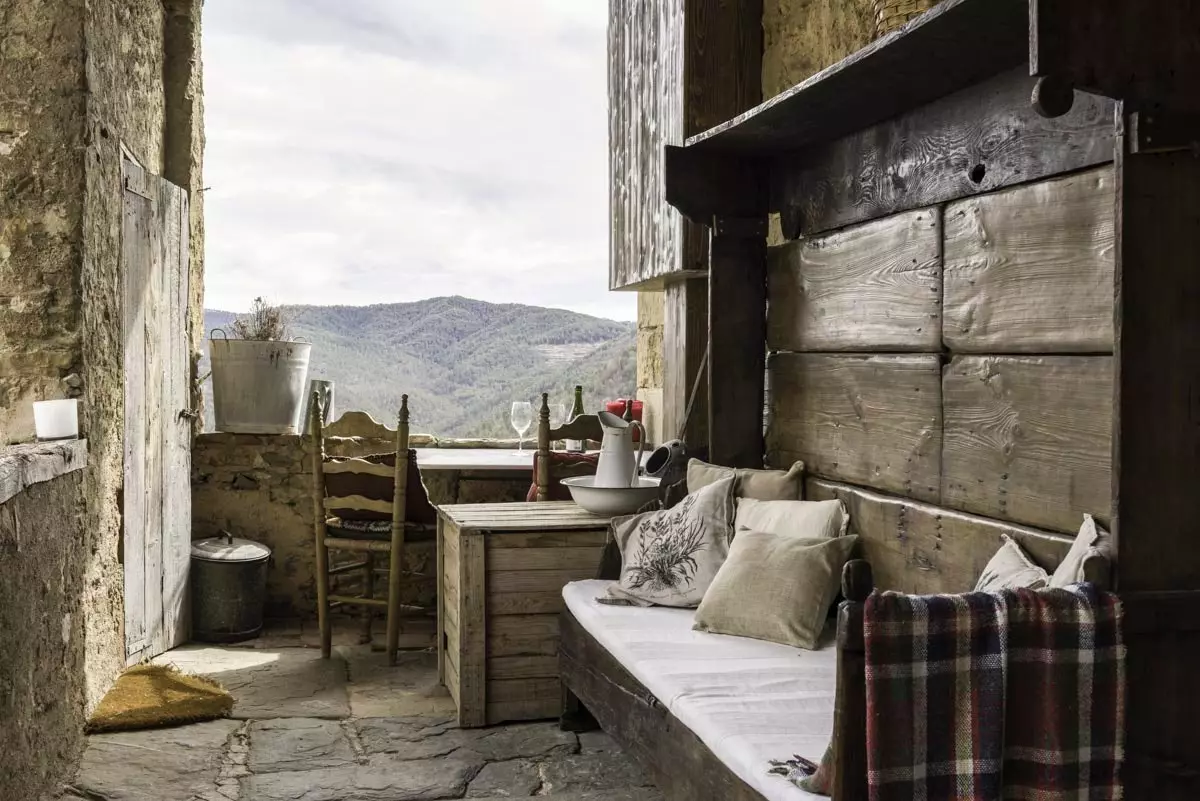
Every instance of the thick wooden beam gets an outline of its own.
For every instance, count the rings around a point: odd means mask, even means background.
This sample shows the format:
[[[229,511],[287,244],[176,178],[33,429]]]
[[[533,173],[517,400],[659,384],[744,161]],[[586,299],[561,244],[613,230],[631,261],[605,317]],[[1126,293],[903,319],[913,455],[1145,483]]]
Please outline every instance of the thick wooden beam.
[[[843,138],[779,157],[772,171],[772,211],[780,211],[785,237],[794,238],[888,215],[950,201],[1111,161],[1115,104],[1104,98],[1077,93],[1071,113],[1048,120],[1032,109],[1029,99],[1035,82],[1022,67]]]
[[[762,466],[766,335],[766,218],[716,219],[710,240],[709,313],[709,419],[710,460],[721,465],[753,468]]]
[[[1124,101],[1128,110],[1153,110],[1164,106],[1178,113],[1200,112],[1200,93],[1196,89],[1200,76],[1200,3],[1190,0],[1030,0],[1030,70],[1033,75],[1049,76],[1081,89]]]
[[[1200,485],[1200,162],[1191,151],[1132,155],[1119,151],[1117,177],[1116,409],[1113,490],[1119,546],[1119,585],[1122,591],[1186,590],[1200,588],[1200,517],[1197,513],[1197,489]]]
[[[708,286],[706,278],[671,283],[666,287],[663,337],[664,377],[663,405],[664,435],[667,439],[676,438],[683,429],[683,438],[694,453],[702,452],[708,445],[708,411],[707,368],[704,357],[708,344]],[[698,386],[689,416],[686,412],[694,390]],[[706,375],[698,377],[703,364]]]

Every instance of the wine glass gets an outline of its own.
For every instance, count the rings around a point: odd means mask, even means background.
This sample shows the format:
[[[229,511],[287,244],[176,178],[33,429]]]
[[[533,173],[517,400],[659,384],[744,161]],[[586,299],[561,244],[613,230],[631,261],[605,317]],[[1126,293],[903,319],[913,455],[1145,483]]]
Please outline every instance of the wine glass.
[[[519,401],[513,402],[511,410],[511,423],[514,429],[518,433],[519,439],[519,444],[518,451],[523,451],[523,437],[530,427],[533,419],[532,403]]]
[[[549,422],[551,429],[556,429],[562,426],[566,421],[566,407],[564,403],[555,403],[549,405]],[[554,443],[552,442],[550,448],[554,451]]]

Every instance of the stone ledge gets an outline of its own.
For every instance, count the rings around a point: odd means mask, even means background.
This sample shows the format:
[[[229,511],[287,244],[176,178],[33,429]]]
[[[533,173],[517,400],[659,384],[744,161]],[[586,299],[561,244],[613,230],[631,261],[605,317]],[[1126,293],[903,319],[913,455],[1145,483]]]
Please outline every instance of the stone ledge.
[[[7,502],[30,486],[79,470],[86,466],[88,455],[87,441],[82,439],[22,444],[0,448],[0,505]]]

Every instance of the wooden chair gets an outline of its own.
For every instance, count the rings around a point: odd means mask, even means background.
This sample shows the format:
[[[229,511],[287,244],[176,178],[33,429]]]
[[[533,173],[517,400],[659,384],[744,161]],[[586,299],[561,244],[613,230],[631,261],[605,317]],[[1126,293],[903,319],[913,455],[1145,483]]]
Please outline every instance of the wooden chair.
[[[436,511],[430,503],[417,468],[415,452],[409,448],[409,413],[406,394],[402,398],[397,427],[394,431],[376,422],[363,412],[350,412],[327,426],[322,425],[321,398],[314,391],[309,408],[309,432],[313,447],[313,506],[316,560],[318,617],[323,657],[331,655],[332,625],[329,612],[340,606],[362,606],[364,638],[369,643],[371,620],[377,609],[386,609],[388,664],[396,664],[402,614],[428,612],[417,607],[404,607],[400,602],[406,533],[431,539],[436,528]],[[394,439],[395,451],[360,457],[329,456],[325,438],[337,436],[373,439]],[[330,593],[330,577],[351,574],[361,570],[361,594],[355,595]],[[386,599],[375,597],[376,558],[380,553],[388,556]],[[331,567],[329,554],[330,550],[362,553],[363,561]]]
[[[557,428],[550,428],[550,413],[547,393],[543,393],[538,416],[538,447],[535,458],[535,501],[560,500],[570,500],[570,496],[566,489],[557,483],[560,478],[595,474],[597,459],[596,454],[582,454],[569,452],[551,451],[550,445],[553,440],[567,439],[601,441],[604,435],[597,414],[585,414]]]

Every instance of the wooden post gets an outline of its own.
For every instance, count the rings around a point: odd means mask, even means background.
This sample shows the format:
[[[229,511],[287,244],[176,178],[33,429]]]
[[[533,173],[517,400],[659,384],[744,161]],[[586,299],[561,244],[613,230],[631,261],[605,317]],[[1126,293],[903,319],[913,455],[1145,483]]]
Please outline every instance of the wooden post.
[[[535,478],[537,487],[536,500],[540,502],[549,500],[550,468],[550,415],[548,403],[548,393],[543,393],[540,407],[538,413],[538,447],[536,457],[536,474]]]
[[[834,731],[833,735],[834,773],[833,797],[841,801],[866,801],[868,796],[866,738],[865,657],[863,633],[864,603],[873,590],[873,577],[870,564],[862,560],[852,560],[843,568],[842,589],[845,599],[838,609],[837,657]]]
[[[409,442],[409,420],[408,397],[405,393],[402,397],[398,420],[396,446],[396,462],[394,476],[394,491],[388,583],[387,642],[388,665],[396,665],[401,623],[401,607],[400,600],[404,559],[407,489],[410,463]]]
[[[733,467],[760,468],[763,464],[763,421],[766,339],[766,217],[715,218],[710,239],[709,312],[709,417],[710,462]]]
[[[1200,484],[1200,187],[1200,160],[1188,145],[1200,135],[1194,126],[1175,141],[1160,134],[1147,138],[1145,120],[1131,114],[1117,144],[1116,350],[1113,455],[1114,528],[1118,551],[1118,589],[1128,609],[1161,606],[1160,598],[1178,597],[1191,616],[1163,607],[1160,628],[1143,631],[1127,626],[1126,798],[1195,799],[1200,785],[1200,740],[1195,735],[1195,721],[1200,718],[1200,699],[1187,689],[1200,652],[1194,613],[1200,598],[1200,518],[1196,513],[1196,489]],[[1166,111],[1147,116],[1163,133],[1173,128]]]
[[[325,543],[326,533],[324,501],[325,491],[323,472],[323,463],[325,456],[322,425],[322,402],[319,392],[314,391],[310,399],[309,412],[309,424],[313,478],[312,491],[314,525],[315,569],[316,573],[318,626],[321,636],[322,658],[329,658],[331,654],[331,624],[328,606],[328,550]]]

